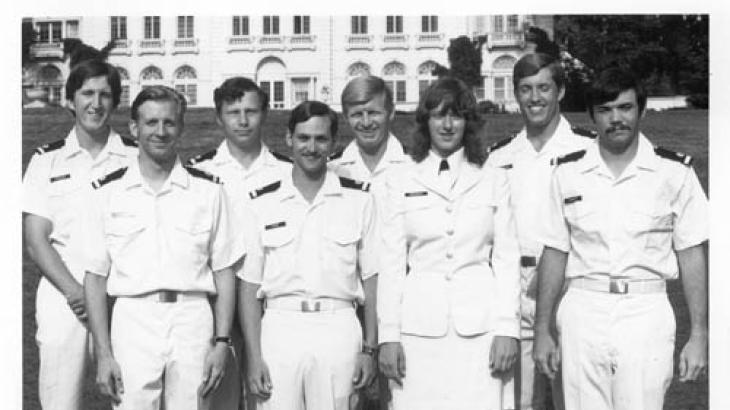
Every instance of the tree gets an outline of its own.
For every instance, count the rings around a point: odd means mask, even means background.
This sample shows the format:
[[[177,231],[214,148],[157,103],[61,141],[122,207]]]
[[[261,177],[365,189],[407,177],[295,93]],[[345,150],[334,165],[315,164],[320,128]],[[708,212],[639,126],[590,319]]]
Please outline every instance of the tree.
[[[448,68],[438,65],[433,72],[434,75],[441,77],[445,75],[451,75],[464,81],[468,86],[473,87],[482,86],[482,80],[481,70],[482,60],[482,46],[486,40],[486,36],[480,36],[473,40],[466,36],[460,36],[450,40],[450,44],[447,51],[450,68]]]
[[[30,61],[30,50],[31,46],[35,40],[37,33],[32,24],[31,20],[23,20],[22,23],[21,46],[22,44],[22,67],[26,67],[26,66]]]

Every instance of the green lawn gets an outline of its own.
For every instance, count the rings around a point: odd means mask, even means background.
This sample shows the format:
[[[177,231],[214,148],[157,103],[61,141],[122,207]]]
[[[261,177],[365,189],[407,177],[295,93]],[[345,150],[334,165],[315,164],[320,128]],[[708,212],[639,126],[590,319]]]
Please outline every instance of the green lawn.
[[[648,112],[643,121],[643,131],[655,143],[671,149],[682,151],[695,157],[694,165],[703,187],[707,190],[708,168],[708,112],[704,110],[678,110],[662,112]],[[38,359],[34,336],[36,327],[34,301],[39,272],[23,251],[23,408],[27,410],[40,409],[37,394],[37,371]],[[74,124],[70,114],[61,108],[23,110],[22,167],[24,171],[33,150],[36,146],[65,137]],[[213,109],[191,109],[186,115],[186,128],[181,150],[184,159],[215,147],[224,138],[216,124]],[[680,383],[675,379],[671,386],[665,402],[665,410],[697,410],[708,409],[708,387],[706,382],[689,384]],[[519,129],[521,121],[517,114],[487,116],[482,136],[489,142],[495,141]],[[283,143],[288,115],[287,111],[271,111],[265,129],[266,142],[275,150],[288,154],[288,149]],[[670,283],[669,296],[677,316],[677,346],[681,347],[688,338],[688,314],[679,283]],[[414,123],[413,114],[398,114],[393,127],[393,133],[406,142]],[[91,378],[86,389],[86,410],[109,409],[109,405],[94,392]],[[112,117],[113,127],[123,135],[130,136],[127,126],[128,110],[121,110]],[[585,113],[568,113],[567,117],[572,124],[591,128],[591,121]],[[352,137],[346,125],[340,120],[340,145],[344,146]]]

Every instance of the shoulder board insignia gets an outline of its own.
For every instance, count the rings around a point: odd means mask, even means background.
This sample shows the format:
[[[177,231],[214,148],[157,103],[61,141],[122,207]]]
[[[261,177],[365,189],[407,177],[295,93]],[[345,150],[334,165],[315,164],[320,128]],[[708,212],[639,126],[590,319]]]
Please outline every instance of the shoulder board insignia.
[[[689,155],[683,153],[670,150],[658,146],[654,148],[655,154],[661,157],[669,160],[676,161],[688,166],[692,164],[693,158]]]
[[[42,154],[46,153],[62,148],[65,144],[65,139],[61,139],[50,143],[45,144],[36,148],[35,151],[36,154]]]
[[[126,172],[128,168],[127,167],[123,167],[112,172],[97,180],[92,182],[92,186],[94,189],[98,189],[107,184],[116,180],[119,180]]]
[[[338,159],[342,157],[344,152],[344,149],[341,149],[336,152],[330,155],[327,159],[328,161],[332,161]]]
[[[251,199],[255,199],[265,194],[277,191],[281,185],[281,181],[277,181],[267,185],[263,187],[250,192],[249,191],[249,196]]]
[[[358,181],[349,178],[343,177],[339,177],[340,183],[342,187],[347,188],[359,190],[366,192],[368,192],[370,187],[369,183]]]
[[[511,169],[513,168],[513,164],[509,163],[511,164],[505,164],[500,166],[500,168],[507,170]]]
[[[283,154],[279,153],[275,151],[270,151],[271,153],[277,160],[285,162],[292,163],[293,162],[291,158]]]
[[[217,184],[222,184],[219,177],[204,171],[191,167],[184,167],[185,170],[191,175],[195,177],[201,178]]]
[[[218,149],[214,149],[214,150],[189,158],[185,163],[186,168],[187,167],[192,166],[197,164],[211,159],[216,155]]]
[[[594,139],[598,137],[598,133],[595,131],[587,129],[580,127],[572,127],[571,129],[574,134]]]
[[[122,140],[123,145],[133,147],[138,147],[138,143],[136,140],[129,138],[125,137],[121,137],[121,142]]]
[[[490,153],[509,144],[516,136],[516,134],[513,134],[494,143],[487,148],[487,153]]]
[[[550,163],[552,165],[558,165],[579,160],[586,154],[586,150],[577,151],[555,158],[553,158]]]

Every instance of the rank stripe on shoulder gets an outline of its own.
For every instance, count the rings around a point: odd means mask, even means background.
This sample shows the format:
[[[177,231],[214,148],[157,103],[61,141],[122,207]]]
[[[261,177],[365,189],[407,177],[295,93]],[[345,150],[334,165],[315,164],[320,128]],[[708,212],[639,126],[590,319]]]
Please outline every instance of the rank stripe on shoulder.
[[[281,181],[277,181],[260,188],[253,191],[249,192],[249,196],[251,199],[255,199],[265,194],[277,191],[281,185]]]
[[[500,140],[499,140],[491,145],[487,148],[487,153],[490,153],[495,151],[507,145],[515,138],[516,138],[517,134],[513,134],[509,136]]]
[[[92,182],[92,186],[94,189],[98,189],[107,184],[116,180],[119,180],[126,172],[128,168],[127,167],[123,167],[112,172],[97,180]]]
[[[63,180],[72,178],[70,174],[62,174],[64,175],[59,175],[51,177],[49,178],[50,183],[52,183]]]
[[[217,184],[221,184],[220,178],[214,175],[196,168],[190,167],[183,167],[189,174],[195,177],[199,178],[204,179]]]
[[[370,183],[358,181],[348,178],[344,177],[339,177],[341,187],[359,190],[366,192],[368,192],[370,187]]]
[[[213,150],[190,158],[185,162],[185,166],[190,166],[195,165],[201,162],[212,159],[216,155],[217,151],[217,149],[213,149]]]
[[[275,151],[270,151],[273,156],[278,160],[285,162],[291,163],[293,162],[291,158],[285,155]]]
[[[598,133],[595,131],[580,127],[575,126],[571,128],[571,130],[574,134],[594,139],[598,137]]]
[[[42,145],[36,148],[35,151],[36,154],[42,154],[54,151],[55,150],[62,148],[65,144],[66,140],[65,139],[61,139],[53,142]]]
[[[580,150],[555,158],[553,158],[550,162],[551,165],[559,165],[570,162],[573,162],[583,158],[586,153],[586,150]]]
[[[685,154],[685,153],[673,151],[662,147],[657,146],[654,149],[655,154],[663,158],[681,163],[688,166],[692,164],[693,160],[692,156]]]
[[[265,225],[264,228],[265,230],[269,230],[279,228],[286,226],[286,222],[284,221],[281,221],[277,222]]]
[[[133,147],[138,147],[138,143],[136,140],[129,138],[125,137],[121,137],[121,142],[122,140],[123,145]]]

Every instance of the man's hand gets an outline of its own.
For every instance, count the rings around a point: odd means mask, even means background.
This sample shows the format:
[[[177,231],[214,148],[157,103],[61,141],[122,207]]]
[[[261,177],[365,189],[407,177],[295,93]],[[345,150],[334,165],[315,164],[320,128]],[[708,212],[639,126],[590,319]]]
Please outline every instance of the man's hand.
[[[253,360],[248,360],[247,379],[249,389],[251,394],[262,400],[267,400],[271,395],[273,387],[270,376],[268,367],[261,357]]]
[[[494,336],[490,351],[489,363],[490,371],[493,373],[503,373],[509,371],[516,361],[518,352],[518,341],[514,338],[506,336]]]
[[[205,358],[203,370],[202,380],[200,388],[200,396],[205,397],[209,394],[217,389],[221,382],[225,373],[225,369],[228,352],[228,346],[223,343],[216,343],[208,352]]]
[[[124,390],[120,367],[113,357],[108,356],[98,358],[96,381],[96,384],[101,394],[111,399],[116,404],[121,403],[121,396],[124,392]]]
[[[371,354],[359,353],[357,355],[355,369],[352,381],[355,389],[360,389],[369,386],[375,378],[376,374],[375,360]]]
[[[386,378],[394,380],[397,383],[402,386],[402,379],[406,374],[406,366],[405,357],[402,346],[400,342],[387,342],[380,345],[379,352],[379,365],[380,371],[384,374]]]
[[[691,334],[689,339],[682,350],[679,359],[679,376],[681,382],[696,381],[702,375],[706,375],[708,361],[707,358],[707,350],[708,346],[706,334],[702,335],[696,334]]]
[[[87,320],[86,306],[84,294],[84,287],[80,284],[76,283],[70,292],[66,293],[65,296],[68,304],[72,311],[76,316],[81,323],[85,324]]]
[[[560,352],[552,336],[546,331],[544,332],[536,332],[534,342],[532,355],[536,367],[539,371],[547,376],[550,380],[554,379],[559,369],[560,361]]]

